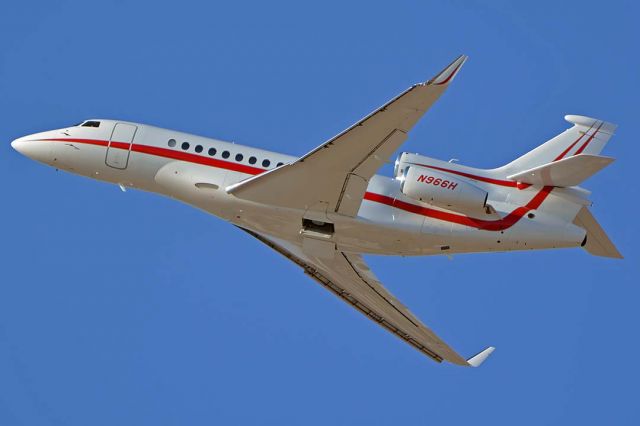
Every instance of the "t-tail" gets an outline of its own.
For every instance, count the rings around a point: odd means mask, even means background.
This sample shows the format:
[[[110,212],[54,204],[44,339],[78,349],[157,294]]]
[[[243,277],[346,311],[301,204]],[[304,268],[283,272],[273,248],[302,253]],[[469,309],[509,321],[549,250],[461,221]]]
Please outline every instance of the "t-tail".
[[[509,179],[524,185],[547,186],[566,188],[576,187],[588,178],[613,162],[613,158],[599,155],[613,134],[617,125],[600,120],[579,115],[568,115],[564,118],[574,126],[529,152],[497,170]],[[584,205],[578,211],[572,223],[585,229],[587,234],[583,247],[593,255],[616,258],[623,258],[589,210],[588,206]]]
[[[445,162],[416,154],[403,152],[396,161],[395,178],[401,182],[400,191],[406,196],[470,217],[470,221],[458,220],[489,231],[505,230],[518,223],[517,218],[526,213],[529,219],[544,215],[553,226],[564,223],[571,226],[556,228],[557,234],[539,244],[538,248],[569,247],[576,245],[576,230],[579,239],[583,239],[580,227],[586,234],[581,246],[594,255],[617,258],[622,257],[589,210],[591,203],[589,199],[590,192],[580,187],[582,182],[613,162],[613,158],[599,155],[615,131],[616,125],[601,120],[575,115],[568,115],[564,118],[574,126],[504,166],[493,169],[479,169],[452,162]],[[531,230],[526,231],[533,234],[533,239],[544,233],[546,229]],[[560,234],[565,230],[571,230],[565,240]]]

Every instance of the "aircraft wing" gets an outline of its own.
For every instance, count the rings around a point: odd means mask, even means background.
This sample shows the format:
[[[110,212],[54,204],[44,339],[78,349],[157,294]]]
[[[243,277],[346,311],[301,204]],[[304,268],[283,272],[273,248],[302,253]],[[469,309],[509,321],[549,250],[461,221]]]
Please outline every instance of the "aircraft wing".
[[[360,255],[336,251],[334,258],[320,258],[304,253],[299,243],[272,238],[241,228],[276,251],[303,268],[304,272],[334,294],[378,324],[437,362],[447,361],[462,366],[479,366],[495,349],[491,347],[466,360],[458,354],[418,319],[382,285],[371,271],[364,260]]]
[[[353,217],[357,214],[369,180],[400,146],[406,138],[408,132],[446,89],[467,58],[463,54],[428,82],[416,84],[344,131],[300,158],[296,161],[230,186],[227,191],[241,198],[270,205],[323,212],[334,212]]]

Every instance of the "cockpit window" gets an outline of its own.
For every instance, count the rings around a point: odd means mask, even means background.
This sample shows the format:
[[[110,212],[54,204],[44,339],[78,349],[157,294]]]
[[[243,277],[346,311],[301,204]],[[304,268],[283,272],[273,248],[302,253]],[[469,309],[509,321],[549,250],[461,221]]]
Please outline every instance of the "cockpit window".
[[[82,127],[92,127],[97,128],[100,126],[100,122],[98,121],[85,121],[82,125]]]

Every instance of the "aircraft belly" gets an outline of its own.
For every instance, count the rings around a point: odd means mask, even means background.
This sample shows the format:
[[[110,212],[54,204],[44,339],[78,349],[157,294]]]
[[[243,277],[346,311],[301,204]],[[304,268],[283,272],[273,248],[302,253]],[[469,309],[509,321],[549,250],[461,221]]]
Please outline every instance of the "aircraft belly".
[[[154,176],[154,181],[156,185],[156,191],[176,199],[180,200],[218,216],[228,219],[228,214],[225,214],[228,196],[222,188],[226,174],[226,170],[188,163],[183,161],[170,161],[158,169]]]
[[[561,222],[550,222],[543,212],[538,212],[535,220],[525,217],[511,226],[501,229],[484,229],[418,214],[381,203],[365,200],[356,218],[328,212],[323,217],[334,225],[334,233],[326,241],[325,246],[332,244],[339,250],[346,252],[409,256],[477,252],[505,251],[578,246],[584,238],[584,231],[574,225]],[[223,187],[233,176],[229,176],[223,171],[173,160],[160,168],[155,177],[155,182],[162,187],[162,192],[179,199],[242,227],[253,231],[283,239],[303,243],[302,221],[309,213],[302,210],[267,205],[241,199],[225,192]],[[378,185],[373,190],[393,195],[393,185],[385,188]],[[504,214],[495,212],[492,220],[499,220]]]

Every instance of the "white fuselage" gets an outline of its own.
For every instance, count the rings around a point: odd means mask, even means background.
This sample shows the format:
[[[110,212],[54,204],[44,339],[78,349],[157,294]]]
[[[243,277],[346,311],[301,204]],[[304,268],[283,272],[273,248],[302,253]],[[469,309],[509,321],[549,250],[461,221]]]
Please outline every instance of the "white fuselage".
[[[109,120],[97,120],[99,127],[72,127],[30,135],[13,141],[13,146],[25,155],[54,167],[97,179],[161,194],[183,201],[239,226],[264,234],[291,239],[299,235],[304,211],[254,203],[229,194],[225,190],[228,186],[286,163],[296,161],[296,157],[141,124]],[[374,176],[370,181],[357,217],[350,217],[328,212],[325,217],[335,225],[334,243],[342,251],[349,252],[400,255],[421,255],[575,247],[584,241],[586,231],[570,222],[582,205],[589,204],[580,190],[529,186],[519,187],[505,178],[499,169],[489,170],[476,169],[420,156],[405,154],[422,165],[446,172],[468,181],[488,192],[488,203],[492,208],[469,215],[436,207],[406,196],[400,190],[401,181],[394,177]]]

